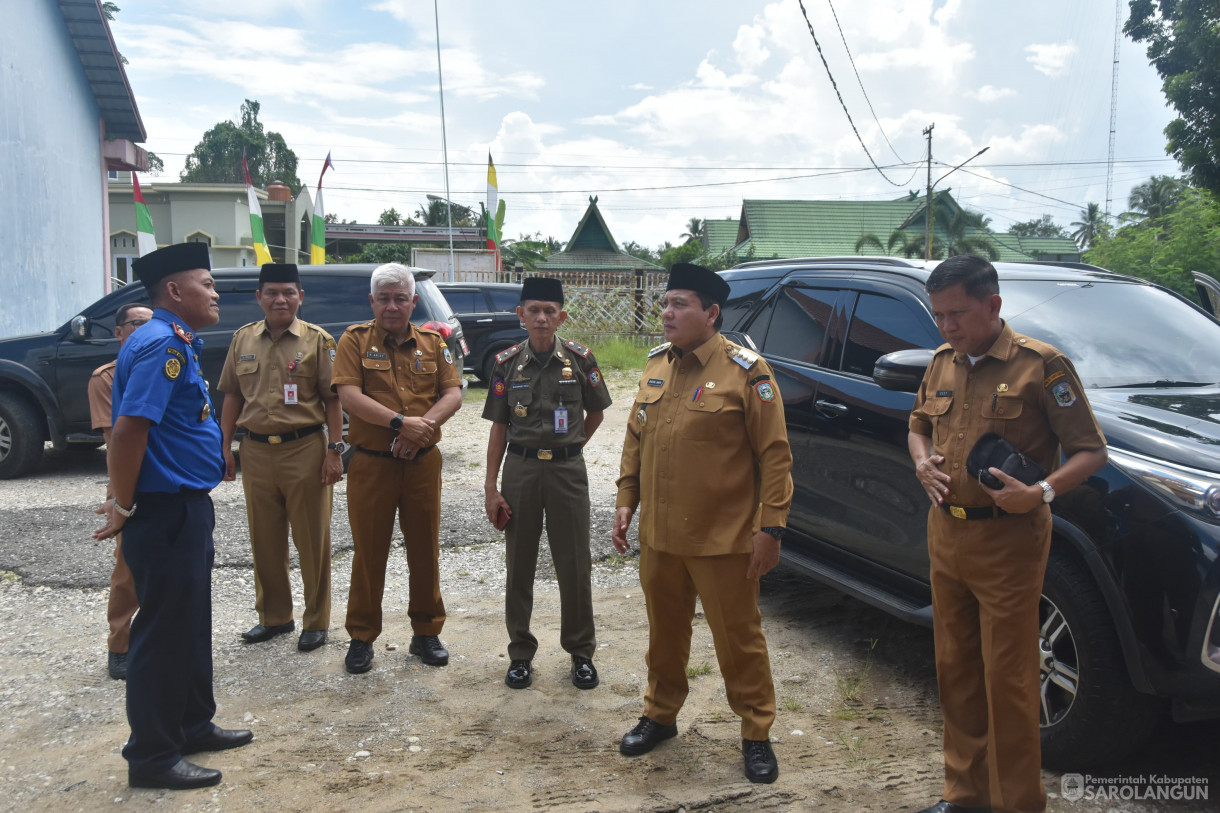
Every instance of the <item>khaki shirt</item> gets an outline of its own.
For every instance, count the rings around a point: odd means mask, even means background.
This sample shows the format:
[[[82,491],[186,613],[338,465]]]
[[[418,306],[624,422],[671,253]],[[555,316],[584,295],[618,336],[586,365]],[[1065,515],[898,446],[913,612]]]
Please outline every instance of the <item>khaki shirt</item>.
[[[394,338],[371,321],[349,327],[339,340],[332,382],[334,390],[341,385],[355,385],[375,401],[407,417],[422,417],[440,397],[443,390],[461,386],[461,376],[442,337],[438,332],[411,324],[409,335],[401,345],[396,345]],[[375,425],[349,414],[349,441],[354,445],[375,451],[388,451],[396,433],[387,426]],[[438,426],[433,437],[432,444],[440,442],[442,432]]]
[[[662,552],[686,556],[752,553],[752,535],[760,527],[785,526],[792,499],[791,454],[786,431],[783,405],[769,365],[755,354],[732,343],[719,334],[685,355],[665,344],[651,351],[628,422],[618,483],[617,507],[640,507],[640,542]]]
[[[557,336],[549,360],[543,366],[526,341],[498,354],[482,416],[491,421],[508,425],[507,441],[524,447],[550,449],[585,443],[584,422],[586,412],[604,411],[612,402],[594,356],[588,348]],[[556,409],[566,409],[566,432],[557,432]]]
[[[966,354],[954,352],[947,343],[938,349],[921,385],[908,424],[912,432],[933,438],[933,453],[945,456],[940,468],[952,478],[946,502],[967,507],[989,507],[994,502],[975,478],[966,476],[966,459],[977,439],[987,432],[996,432],[1049,471],[1058,466],[1060,446],[1066,456],[1105,447],[1105,438],[1093,415],[1082,386],[1071,362],[1052,345],[1015,333],[1006,323],[1000,335],[982,358],[972,366]]]
[[[295,319],[278,339],[273,339],[265,320],[248,324],[235,331],[217,387],[227,395],[240,394],[245,401],[236,423],[242,428],[260,434],[280,434],[326,423],[324,394],[329,394],[336,343],[326,330],[305,321]],[[285,388],[287,384],[296,384],[296,404],[286,404]]]
[[[99,431],[112,428],[111,402],[114,374],[117,362],[113,361],[98,368],[92,373],[88,388],[88,395],[92,429]]]

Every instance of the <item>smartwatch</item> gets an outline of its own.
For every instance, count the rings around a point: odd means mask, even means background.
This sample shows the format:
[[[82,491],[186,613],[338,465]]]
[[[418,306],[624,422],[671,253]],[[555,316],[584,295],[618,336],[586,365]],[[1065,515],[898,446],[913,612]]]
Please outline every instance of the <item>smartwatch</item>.
[[[768,534],[775,538],[778,541],[782,541],[784,535],[786,531],[786,528],[778,526],[769,526],[767,527],[761,527],[760,531]]]
[[[401,431],[404,421],[404,417],[401,413],[394,416],[389,423],[389,428],[396,432]]]

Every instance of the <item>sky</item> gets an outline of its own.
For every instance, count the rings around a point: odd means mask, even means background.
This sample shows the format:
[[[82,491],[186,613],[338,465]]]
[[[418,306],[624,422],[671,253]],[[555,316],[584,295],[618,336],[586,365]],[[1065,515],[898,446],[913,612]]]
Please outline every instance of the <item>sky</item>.
[[[1087,202],[1105,204],[1116,6],[1112,0],[803,0],[826,67],[796,0],[624,0],[593,4],[531,0],[509,3],[439,0],[439,21],[429,0],[116,0],[121,10],[111,25],[148,134],[146,146],[166,162],[161,180],[175,180],[201,134],[221,120],[237,120],[243,99],[258,99],[265,129],[281,133],[300,160],[298,176],[313,189],[328,151],[336,168],[324,180],[326,211],[367,224],[390,206],[407,215],[446,189],[437,47],[438,26],[450,200],[475,208],[486,199],[487,154],[496,161],[500,198],[506,202],[505,238],[539,234],[567,241],[594,194],[615,240],[650,246],[681,242],[690,218],[738,218],[744,199],[887,200],[926,186],[926,127],[932,124],[932,180],[964,205],[991,217],[993,230],[1047,214],[1069,230]],[[1164,127],[1173,117],[1142,45],[1120,42],[1112,213],[1123,212],[1132,185],[1181,170],[1165,152]],[[941,176],[985,147],[988,151],[940,181]]]

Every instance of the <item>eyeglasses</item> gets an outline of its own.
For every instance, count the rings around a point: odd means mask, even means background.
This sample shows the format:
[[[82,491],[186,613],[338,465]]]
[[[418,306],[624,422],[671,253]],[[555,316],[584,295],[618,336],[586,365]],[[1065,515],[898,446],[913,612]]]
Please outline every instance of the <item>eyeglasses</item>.
[[[149,322],[149,319],[141,319],[137,318],[125,322],[117,323],[117,327],[129,326],[138,327],[143,325]]]

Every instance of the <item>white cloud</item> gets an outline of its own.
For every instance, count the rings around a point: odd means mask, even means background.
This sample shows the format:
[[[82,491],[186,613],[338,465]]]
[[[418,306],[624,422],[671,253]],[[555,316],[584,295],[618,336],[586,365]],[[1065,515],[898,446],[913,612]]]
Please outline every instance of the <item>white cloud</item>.
[[[985,85],[973,91],[967,91],[964,95],[968,98],[974,99],[983,103],[992,103],[1010,97],[1017,95],[1016,91],[1010,88],[1001,88],[990,85]]]
[[[1072,57],[1078,49],[1075,43],[1070,39],[1062,43],[1034,44],[1026,46],[1027,61],[1038,71],[1050,77],[1058,77],[1066,74]]]
[[[765,46],[766,30],[760,25],[740,26],[733,46],[737,60],[743,70],[750,71],[761,66],[770,57],[770,50]]]
[[[633,90],[646,91],[650,91],[654,89],[654,86],[647,84],[638,82],[628,86],[628,89]]]

